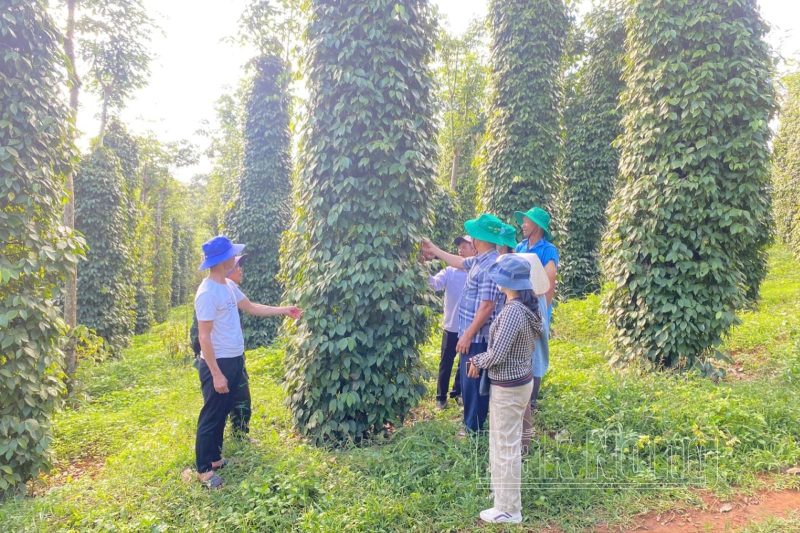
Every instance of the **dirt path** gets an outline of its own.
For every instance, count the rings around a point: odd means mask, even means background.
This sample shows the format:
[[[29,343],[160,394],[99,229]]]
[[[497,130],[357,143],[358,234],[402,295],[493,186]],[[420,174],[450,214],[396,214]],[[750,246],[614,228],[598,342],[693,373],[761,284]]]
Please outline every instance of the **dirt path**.
[[[85,476],[89,476],[93,479],[98,476],[105,464],[105,457],[88,455],[67,461],[55,465],[51,472],[41,475],[28,483],[28,494],[35,497],[43,495],[52,489],[72,482],[77,479]]]
[[[728,501],[721,501],[708,494],[701,494],[704,504],[704,509],[679,509],[657,513],[647,513],[633,518],[631,525],[623,527],[602,527],[595,530],[599,533],[634,532],[663,533],[732,533],[738,531],[751,524],[760,522],[770,517],[786,518],[794,512],[800,512],[800,490],[784,490],[775,492],[762,492],[752,496],[737,496]]]

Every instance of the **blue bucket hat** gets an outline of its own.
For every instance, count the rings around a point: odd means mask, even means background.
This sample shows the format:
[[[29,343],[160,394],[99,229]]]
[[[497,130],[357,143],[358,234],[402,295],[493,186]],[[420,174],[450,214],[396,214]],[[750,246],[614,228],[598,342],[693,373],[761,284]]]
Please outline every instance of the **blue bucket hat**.
[[[242,254],[243,249],[245,248],[245,244],[234,244],[226,237],[221,235],[212,238],[204,243],[202,247],[204,259],[198,270],[203,270],[208,269],[231,258]]]
[[[532,286],[530,278],[530,263],[525,259],[514,254],[507,254],[502,256],[497,262],[490,266],[488,273],[490,277],[498,286],[514,290],[532,290]]]

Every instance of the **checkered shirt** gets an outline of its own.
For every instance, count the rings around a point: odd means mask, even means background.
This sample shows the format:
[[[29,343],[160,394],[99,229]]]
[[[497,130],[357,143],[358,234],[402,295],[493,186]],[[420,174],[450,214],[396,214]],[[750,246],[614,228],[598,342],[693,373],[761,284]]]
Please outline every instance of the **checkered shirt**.
[[[497,286],[488,274],[489,267],[496,262],[498,254],[495,249],[474,257],[466,258],[464,262],[464,269],[468,271],[467,279],[459,303],[459,324],[458,331],[459,337],[463,336],[475,318],[481,302],[486,301],[498,302],[500,293]],[[499,311],[499,305],[496,304],[493,313],[473,339],[474,343],[487,342],[491,324]]]

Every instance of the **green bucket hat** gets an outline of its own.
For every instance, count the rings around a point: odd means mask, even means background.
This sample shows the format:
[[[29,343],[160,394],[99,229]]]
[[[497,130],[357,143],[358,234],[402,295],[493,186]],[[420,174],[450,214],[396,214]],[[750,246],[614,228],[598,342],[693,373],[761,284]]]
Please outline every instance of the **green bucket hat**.
[[[539,207],[534,207],[526,212],[521,212],[519,211],[515,212],[515,217],[517,224],[521,226],[523,222],[523,217],[527,217],[544,231],[544,235],[547,240],[552,240],[552,236],[549,230],[550,220],[550,216],[548,212]]]
[[[516,232],[514,228],[509,225],[504,223],[496,216],[489,214],[482,214],[474,219],[467,220],[464,224],[465,231],[472,238],[492,243],[496,245],[508,245],[508,243],[514,241]],[[516,246],[516,242],[513,243],[512,247]]]
[[[516,248],[517,244],[517,237],[516,239],[517,232],[516,228],[513,226],[505,223],[503,224],[507,229],[502,233],[503,241],[501,244],[511,248],[512,252]]]

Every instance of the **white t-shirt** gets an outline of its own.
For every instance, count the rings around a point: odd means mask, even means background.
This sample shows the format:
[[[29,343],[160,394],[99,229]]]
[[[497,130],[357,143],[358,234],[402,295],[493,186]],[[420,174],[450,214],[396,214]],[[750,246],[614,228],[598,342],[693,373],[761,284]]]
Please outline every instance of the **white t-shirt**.
[[[226,284],[221,284],[206,277],[198,287],[195,297],[195,311],[198,321],[213,321],[211,336],[211,340],[215,356],[218,359],[242,356],[244,352],[244,342],[237,303],[246,297],[234,282],[226,279]]]

